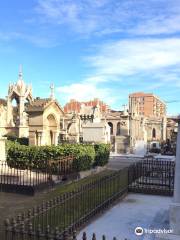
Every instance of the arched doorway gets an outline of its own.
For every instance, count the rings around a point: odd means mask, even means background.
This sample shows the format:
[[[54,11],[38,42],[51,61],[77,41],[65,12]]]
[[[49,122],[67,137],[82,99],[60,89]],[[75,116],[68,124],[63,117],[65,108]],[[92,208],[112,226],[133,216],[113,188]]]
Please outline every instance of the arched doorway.
[[[117,130],[116,135],[118,135],[118,137],[121,133],[121,129],[120,122],[118,122],[117,125]]]
[[[153,128],[152,133],[152,138],[156,138],[156,130],[157,129]]]
[[[48,127],[48,137],[47,142],[48,140],[48,145],[54,145],[52,144],[56,145],[57,143],[58,136],[57,135],[57,122],[53,114],[49,114],[51,115],[48,115],[47,119]]]
[[[112,122],[108,122],[108,124],[110,127],[110,134],[113,135],[113,126]]]
[[[13,95],[11,101],[11,107],[12,111],[11,111],[13,123],[15,126],[19,125],[19,100],[17,96],[15,95]]]

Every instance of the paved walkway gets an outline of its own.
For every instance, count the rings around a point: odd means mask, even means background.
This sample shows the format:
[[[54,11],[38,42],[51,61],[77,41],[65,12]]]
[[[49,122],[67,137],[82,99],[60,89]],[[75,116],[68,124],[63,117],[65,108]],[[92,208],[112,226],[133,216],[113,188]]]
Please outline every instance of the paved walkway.
[[[86,227],[80,232],[78,236],[78,240],[82,239],[81,237],[84,231],[87,233],[87,239],[91,239],[93,233],[96,233],[96,239],[102,239],[102,234],[106,235],[106,239],[111,240],[115,237],[120,240],[125,240],[123,239],[132,240],[155,240],[155,234],[145,234],[142,236],[135,236],[135,227],[141,227],[145,230],[146,229],[169,229],[168,216],[168,212],[169,206],[172,201],[172,197],[155,196],[151,195],[137,194],[128,194],[123,200],[102,215]]]
[[[129,166],[134,163],[137,162],[142,161],[144,158],[140,156],[132,155],[114,155],[110,156],[109,162],[107,166],[108,169],[115,170],[119,170]]]

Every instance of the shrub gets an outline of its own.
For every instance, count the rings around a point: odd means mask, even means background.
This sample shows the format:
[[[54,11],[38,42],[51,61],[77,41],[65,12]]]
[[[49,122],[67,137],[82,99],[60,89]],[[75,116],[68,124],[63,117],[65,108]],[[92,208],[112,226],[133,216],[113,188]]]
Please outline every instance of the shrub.
[[[29,139],[25,137],[19,138],[17,136],[13,135],[10,135],[8,134],[3,136],[8,138],[6,139],[13,142],[16,142],[22,145],[29,145]]]
[[[49,160],[58,160],[61,156],[74,155],[73,170],[78,171],[88,170],[94,166],[103,166],[107,163],[109,158],[110,146],[105,144],[98,144],[94,145],[86,144],[63,144],[56,146],[29,146],[21,145],[16,142],[7,141],[7,160],[9,165],[13,167],[18,167],[23,169],[27,168],[40,169],[45,169]]]
[[[107,164],[109,159],[110,152],[110,148],[111,148],[110,144],[95,144],[94,147],[96,156],[95,157],[95,161],[94,165],[97,166],[103,166]]]

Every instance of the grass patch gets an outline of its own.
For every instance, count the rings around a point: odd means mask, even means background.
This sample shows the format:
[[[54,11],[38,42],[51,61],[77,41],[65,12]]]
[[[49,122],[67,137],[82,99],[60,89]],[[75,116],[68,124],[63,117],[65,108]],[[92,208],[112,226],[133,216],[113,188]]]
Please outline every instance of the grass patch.
[[[33,227],[33,230],[36,231],[39,224],[40,224],[43,232],[45,232],[48,224],[54,233],[56,227],[58,227],[61,233],[66,227],[70,226],[84,217],[89,215],[93,210],[112,197],[126,189],[128,186],[128,169],[126,168],[117,172],[107,170],[95,175],[91,176],[85,178],[60,187],[49,193],[44,200],[50,200],[48,205],[42,205],[38,208],[34,209],[32,212],[31,222]],[[60,195],[64,197],[59,201],[61,202],[56,202],[57,199],[52,199]],[[69,194],[73,191],[73,193]]]
[[[79,180],[72,181],[71,183],[67,183],[67,184],[56,187],[56,189],[52,191],[51,192],[49,197],[51,198],[59,196],[61,194],[75,190],[76,190],[80,187],[85,185],[102,178],[103,177],[111,175],[114,171],[112,170],[105,170],[101,172],[96,174],[93,174],[89,176]]]

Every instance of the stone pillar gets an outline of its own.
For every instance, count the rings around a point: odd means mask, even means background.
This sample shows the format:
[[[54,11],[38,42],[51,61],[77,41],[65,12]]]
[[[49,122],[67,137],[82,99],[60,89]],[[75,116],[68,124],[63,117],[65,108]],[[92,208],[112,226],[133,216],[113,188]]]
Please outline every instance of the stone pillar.
[[[176,149],[176,159],[175,172],[175,176],[174,193],[174,202],[170,207],[170,226],[173,230],[173,234],[179,235],[178,236],[179,240],[180,238],[180,118],[178,121],[178,131]]]
[[[12,105],[11,100],[8,96],[7,98],[7,123],[9,127],[12,123],[13,121],[12,109]]]
[[[165,116],[163,119],[163,124],[162,122],[163,126],[163,131],[162,129],[163,133],[163,141],[166,141],[167,137],[166,135],[167,123],[167,119]]]
[[[6,138],[5,137],[1,137],[0,135],[0,161],[6,161],[6,157],[5,146]]]
[[[58,145],[58,138],[59,132],[57,131],[53,131],[53,143],[54,145]]]
[[[63,129],[65,129],[65,125],[64,116],[63,119]]]
[[[38,141],[37,145],[40,146],[42,145],[42,132],[40,132],[42,131],[38,132]]]
[[[180,118],[178,121],[178,131],[176,149],[176,156],[175,175],[174,196],[173,202],[170,206],[169,212],[170,222],[170,230],[174,231],[173,232],[172,234],[167,234],[159,235],[158,234],[156,239],[161,240],[165,240],[163,239],[170,240],[179,240],[180,238]]]

